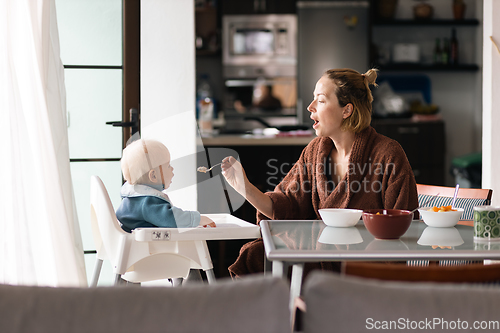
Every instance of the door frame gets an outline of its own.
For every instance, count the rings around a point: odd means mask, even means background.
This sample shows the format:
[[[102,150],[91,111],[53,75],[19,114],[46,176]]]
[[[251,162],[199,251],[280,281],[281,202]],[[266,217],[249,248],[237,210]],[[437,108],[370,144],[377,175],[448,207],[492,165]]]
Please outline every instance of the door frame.
[[[122,116],[123,122],[132,122],[130,109],[136,109],[138,113],[138,119],[139,123],[137,127],[140,131],[140,14],[141,0],[123,0],[123,78],[123,105]],[[123,141],[122,146],[125,147],[132,134],[132,127],[123,127],[122,133]]]

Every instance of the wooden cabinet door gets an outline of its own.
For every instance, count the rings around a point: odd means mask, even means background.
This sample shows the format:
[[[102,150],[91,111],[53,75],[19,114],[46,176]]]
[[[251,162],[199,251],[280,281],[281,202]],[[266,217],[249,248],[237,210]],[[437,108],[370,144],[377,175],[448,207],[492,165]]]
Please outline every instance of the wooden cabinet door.
[[[423,122],[416,123],[409,120],[378,120],[373,122],[372,126],[381,134],[382,134],[399,142],[406,154],[414,173],[417,183],[435,185],[445,185],[445,140],[444,125],[443,121]]]

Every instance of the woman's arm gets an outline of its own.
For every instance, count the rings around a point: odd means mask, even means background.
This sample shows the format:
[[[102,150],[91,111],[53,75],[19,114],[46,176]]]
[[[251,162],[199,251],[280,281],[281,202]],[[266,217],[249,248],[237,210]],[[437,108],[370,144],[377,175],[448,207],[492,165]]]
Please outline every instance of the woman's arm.
[[[273,203],[270,197],[259,190],[259,189],[249,182],[247,183],[246,190],[246,199],[259,211],[266,216],[271,218],[273,215]]]
[[[257,188],[249,182],[241,165],[234,157],[228,157],[223,160],[222,169],[226,178],[229,183],[235,190],[246,198],[258,211],[257,217],[258,221],[265,218],[276,219],[311,219],[316,217],[312,196],[315,189],[316,158],[320,148],[320,141],[315,139],[302,151],[299,159],[272,192],[263,193]]]
[[[233,188],[248,201],[259,211],[270,218],[273,212],[273,203],[270,197],[263,193],[249,181],[243,168],[240,162],[238,162],[233,156],[228,156],[222,162],[222,169],[224,177]]]

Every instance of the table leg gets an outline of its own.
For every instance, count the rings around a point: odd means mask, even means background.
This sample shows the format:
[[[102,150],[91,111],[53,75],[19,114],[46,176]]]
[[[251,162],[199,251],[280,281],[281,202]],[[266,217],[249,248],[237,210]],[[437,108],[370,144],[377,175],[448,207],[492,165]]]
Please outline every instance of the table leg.
[[[300,296],[301,291],[302,277],[303,277],[304,265],[303,263],[298,263],[293,265],[292,270],[291,280],[290,293],[290,308],[291,314],[293,311],[294,301],[296,297]]]
[[[216,282],[215,274],[214,273],[213,269],[209,269],[205,271],[207,278],[209,284],[211,284],[215,282]]]
[[[96,287],[99,279],[100,274],[102,267],[103,260],[101,259],[97,259],[95,264],[94,271],[90,285],[90,287]]]
[[[278,261],[274,260],[276,261],[272,261],[272,276],[275,277],[281,278],[285,278],[284,265],[285,264],[281,261]]]
[[[268,260],[265,254],[264,255],[264,275],[266,275],[271,272],[272,272],[272,265],[271,261]]]

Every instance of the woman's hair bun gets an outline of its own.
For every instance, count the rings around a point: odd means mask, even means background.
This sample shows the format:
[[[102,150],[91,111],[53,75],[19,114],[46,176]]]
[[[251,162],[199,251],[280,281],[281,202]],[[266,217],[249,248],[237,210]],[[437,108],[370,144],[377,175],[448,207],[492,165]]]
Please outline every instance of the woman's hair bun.
[[[363,75],[369,84],[372,85],[377,86],[376,82],[377,74],[378,69],[373,68],[371,69],[370,69],[364,74]]]

